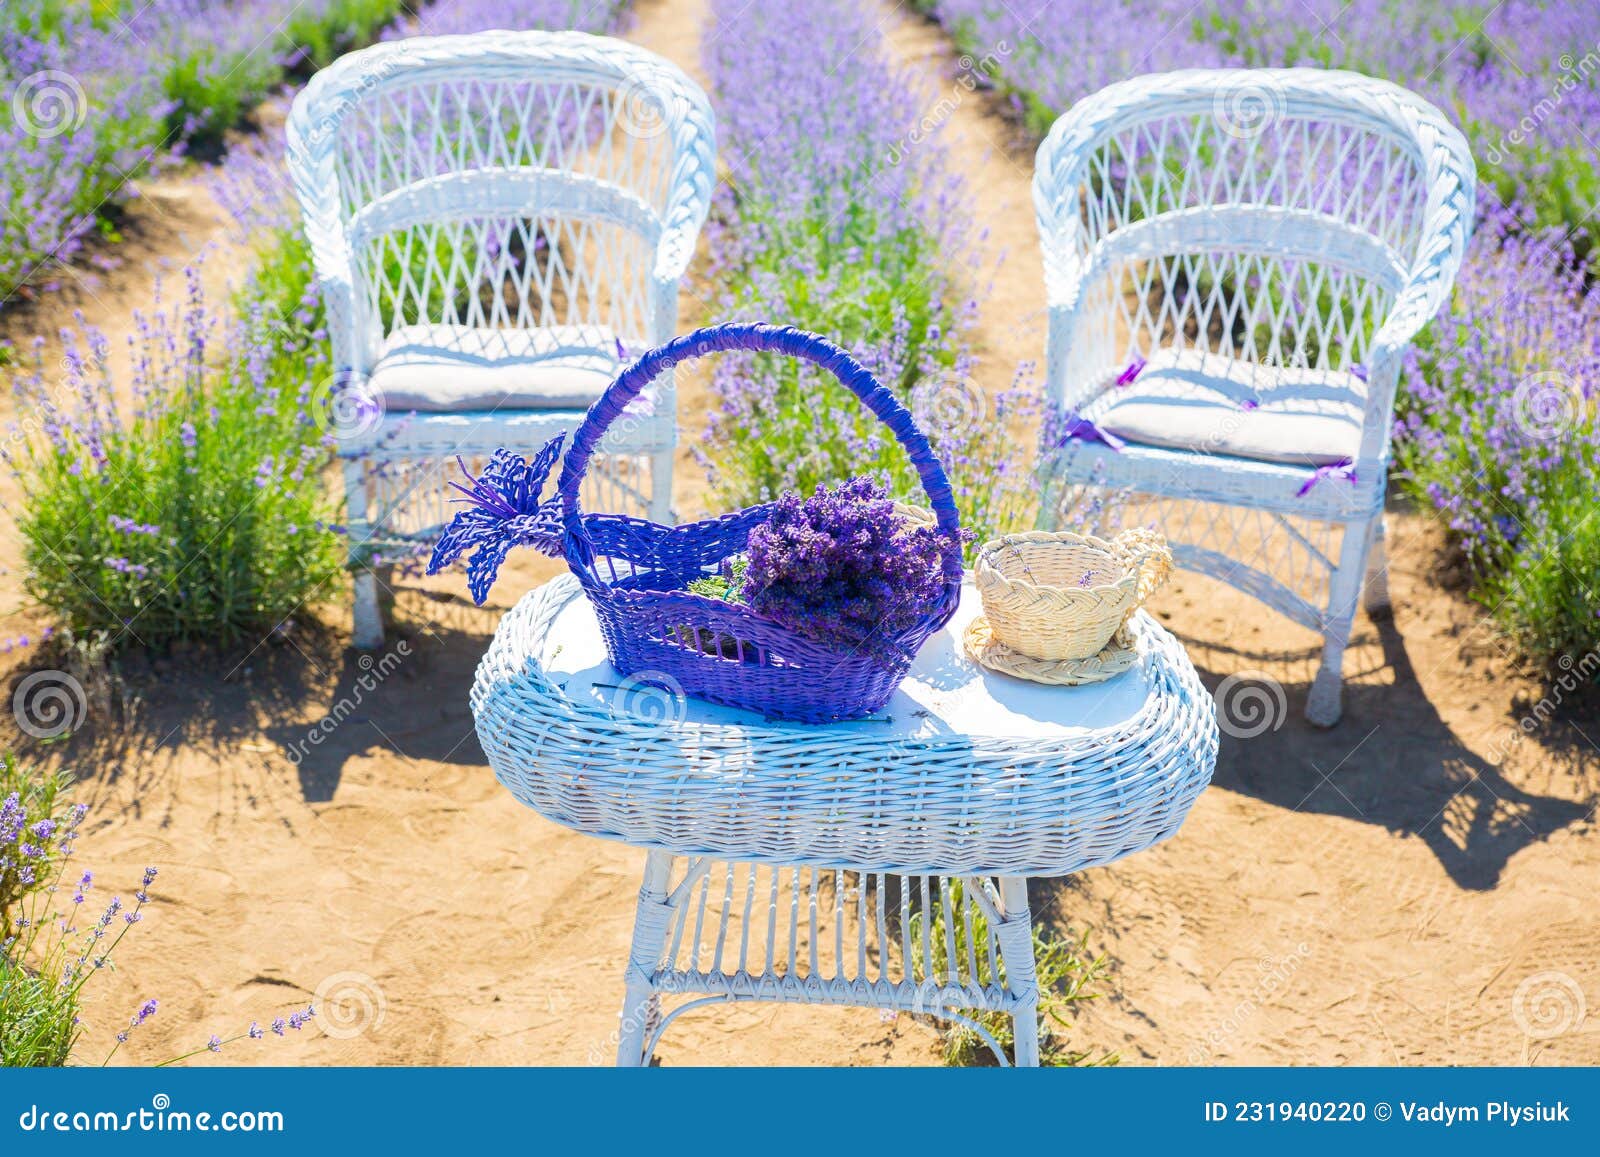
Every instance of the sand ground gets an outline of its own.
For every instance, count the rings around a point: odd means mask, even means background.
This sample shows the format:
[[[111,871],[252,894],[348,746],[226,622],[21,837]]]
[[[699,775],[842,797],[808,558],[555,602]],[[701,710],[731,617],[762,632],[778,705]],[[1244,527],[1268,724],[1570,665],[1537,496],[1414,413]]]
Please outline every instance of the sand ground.
[[[347,648],[348,608],[331,605],[246,654],[124,658],[113,677],[92,679],[87,725],[68,742],[43,748],[14,732],[4,738],[36,762],[74,767],[92,814],[80,855],[106,888],[130,891],[145,863],[161,867],[154,908],[122,946],[118,970],[92,987],[86,1061],[144,997],[159,997],[162,1011],[117,1059],[148,1064],[317,998],[324,1014],[299,1037],[238,1045],[195,1063],[582,1064],[609,1062],[641,853],[567,832],[517,805],[493,780],[474,737],[465,690],[501,609],[556,568],[540,560],[510,567],[489,608],[473,609],[454,579],[401,588],[390,647],[410,652],[372,694],[358,690],[365,664]],[[1159,594],[1154,610],[1187,644],[1209,687],[1243,672],[1262,672],[1287,690],[1276,725],[1251,738],[1224,736],[1215,781],[1173,841],[1116,865],[1035,887],[1040,911],[1111,958],[1111,993],[1077,1018],[1073,1042],[1137,1063],[1600,1064],[1600,926],[1592,900],[1600,879],[1594,711],[1585,710],[1511,741],[1542,692],[1440,565],[1442,536],[1428,517],[1391,512],[1393,622],[1359,621],[1347,668],[1346,719],[1330,732],[1312,730],[1300,718],[1317,640],[1229,590],[1186,575]],[[944,129],[985,229],[978,382],[995,391],[1042,348],[1041,287],[1028,198],[1029,156],[982,94],[966,94]],[[933,1063],[939,1042],[928,1025],[865,1011],[747,1006],[698,1012],[676,1022],[659,1052],[664,1064]],[[227,225],[192,171],[155,182],[131,212],[122,268],[5,318],[11,337],[55,330],[79,307],[119,345],[158,268],[209,249],[206,280],[220,287],[248,267]],[[705,0],[641,0],[632,37],[697,71]],[[935,28],[885,6],[883,24],[898,58],[927,72],[935,89],[953,84],[956,62]],[[14,567],[0,577],[9,635],[38,629]],[[348,717],[296,766],[284,752],[333,711]],[[692,440],[706,396],[693,379],[683,386],[685,442]],[[677,477],[680,509],[696,509],[695,470],[686,453]],[[9,657],[7,687],[44,660]],[[706,314],[693,291],[683,301],[685,327]]]

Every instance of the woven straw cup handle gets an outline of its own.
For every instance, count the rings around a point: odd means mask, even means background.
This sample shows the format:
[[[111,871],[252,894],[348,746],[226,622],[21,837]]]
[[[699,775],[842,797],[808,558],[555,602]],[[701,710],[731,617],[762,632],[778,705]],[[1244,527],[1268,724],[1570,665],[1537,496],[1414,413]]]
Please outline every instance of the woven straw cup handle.
[[[568,563],[586,564],[593,554],[578,509],[579,489],[590,458],[609,426],[647,385],[679,364],[721,352],[736,350],[779,353],[816,364],[828,371],[890,429],[909,457],[928,496],[940,530],[954,537],[959,531],[959,518],[948,478],[926,438],[916,426],[910,412],[870,372],[841,348],[813,333],[761,323],[731,323],[699,329],[651,350],[620,374],[591,407],[575,433],[556,488],[562,502]],[[960,582],[960,554],[947,551],[945,562],[946,579]]]
[[[1117,535],[1112,544],[1129,570],[1138,576],[1135,598],[1128,611],[1130,615],[1164,584],[1170,575],[1173,565],[1172,555],[1165,538],[1160,532],[1146,528],[1132,528]]]

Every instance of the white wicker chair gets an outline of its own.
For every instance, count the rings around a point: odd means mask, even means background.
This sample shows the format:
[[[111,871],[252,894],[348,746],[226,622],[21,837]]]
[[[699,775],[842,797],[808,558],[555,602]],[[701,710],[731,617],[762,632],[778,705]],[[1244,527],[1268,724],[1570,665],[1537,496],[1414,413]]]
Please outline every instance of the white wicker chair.
[[[1088,494],[1113,492],[1125,522],[1153,522],[1168,533],[1178,565],[1225,580],[1324,636],[1323,662],[1311,686],[1305,715],[1323,727],[1339,719],[1342,658],[1365,576],[1369,610],[1387,608],[1382,518],[1392,415],[1402,352],[1450,292],[1473,222],[1476,173],[1466,141],[1436,108],[1392,84],[1344,71],[1292,70],[1187,70],[1119,82],[1079,102],[1058,120],[1039,149],[1033,189],[1049,299],[1046,385],[1069,422],[1060,452],[1045,457],[1045,526],[1055,525]]]
[[[675,66],[636,45],[575,32],[491,32],[475,36],[400,39],[348,55],[313,77],[294,103],[287,126],[290,166],[327,307],[339,378],[323,387],[329,425],[344,459],[351,556],[356,571],[355,644],[381,646],[383,630],[372,558],[401,544],[427,544],[447,520],[456,455],[472,464],[500,445],[531,449],[578,420],[624,362],[674,335],[679,287],[706,215],[714,179],[714,120],[704,93]],[[607,439],[605,466],[594,481],[593,505],[669,521],[676,394],[668,381]]]

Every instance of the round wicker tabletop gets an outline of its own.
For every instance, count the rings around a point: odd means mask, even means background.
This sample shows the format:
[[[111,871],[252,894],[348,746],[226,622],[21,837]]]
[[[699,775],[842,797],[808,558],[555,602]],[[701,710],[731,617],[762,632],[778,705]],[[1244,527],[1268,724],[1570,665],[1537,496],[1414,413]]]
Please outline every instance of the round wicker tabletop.
[[[562,576],[527,594],[503,619],[478,669],[471,697],[479,739],[498,778],[522,803],[575,830],[655,850],[733,860],[913,874],[1062,875],[1115,860],[1173,835],[1213,772],[1218,740],[1214,704],[1178,641],[1142,612],[1130,620],[1139,658],[1130,670],[1101,684],[1049,687],[986,670],[965,657],[959,640],[981,603],[969,586],[952,620],[924,646],[903,685],[883,710],[865,720],[821,725],[787,724],[681,695],[669,677],[640,672],[623,679],[609,663],[593,611],[572,576]]]

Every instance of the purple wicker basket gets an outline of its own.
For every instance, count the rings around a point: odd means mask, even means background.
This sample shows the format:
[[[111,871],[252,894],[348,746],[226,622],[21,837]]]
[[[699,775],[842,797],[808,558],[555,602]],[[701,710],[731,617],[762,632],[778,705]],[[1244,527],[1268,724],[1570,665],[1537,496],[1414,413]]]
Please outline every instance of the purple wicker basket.
[[[745,547],[750,531],[767,519],[772,506],[765,504],[708,520],[670,527],[623,515],[580,513],[579,489],[591,456],[609,426],[652,380],[683,362],[730,350],[774,352],[811,362],[829,371],[889,427],[915,466],[943,534],[959,535],[958,516],[947,476],[906,408],[857,361],[822,337],[792,328],[732,322],[682,336],[650,352],[621,374],[589,411],[574,436],[556,488],[563,516],[565,557],[593,605],[612,664],[623,676],[653,674],[675,681],[684,692],[722,704],[761,712],[770,718],[816,723],[859,717],[881,708],[899,685],[920,646],[949,620],[959,601],[961,578],[960,552],[946,552],[938,604],[896,635],[875,640],[875,654],[845,650],[804,638],[742,605],[688,592],[684,588]]]

